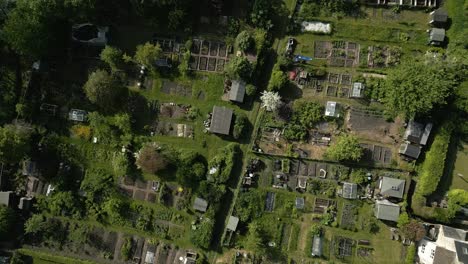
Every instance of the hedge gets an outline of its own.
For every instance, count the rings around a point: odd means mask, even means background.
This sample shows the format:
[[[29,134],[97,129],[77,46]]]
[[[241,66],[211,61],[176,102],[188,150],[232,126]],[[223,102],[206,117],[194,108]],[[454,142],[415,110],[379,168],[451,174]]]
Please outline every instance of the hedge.
[[[426,154],[426,157],[423,163],[420,171],[420,175],[416,190],[416,193],[423,196],[427,196],[433,193],[437,188],[439,182],[444,172],[445,162],[449,144],[451,136],[453,130],[453,126],[452,122],[445,122],[441,127],[438,133],[435,137],[432,145],[429,150]]]
[[[415,244],[411,244],[408,248],[408,250],[406,255],[405,262],[407,264],[411,264],[415,263],[415,260],[416,248]]]

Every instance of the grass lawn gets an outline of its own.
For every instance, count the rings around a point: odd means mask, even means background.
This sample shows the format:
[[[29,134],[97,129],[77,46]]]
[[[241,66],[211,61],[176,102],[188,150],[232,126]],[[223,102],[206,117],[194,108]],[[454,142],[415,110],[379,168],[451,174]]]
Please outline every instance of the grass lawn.
[[[29,249],[28,249],[23,248],[18,250],[23,254],[32,258],[32,262],[30,263],[37,264],[90,264],[97,263],[91,261],[85,260],[81,260],[67,257],[54,255],[47,253]]]
[[[456,158],[453,171],[452,174],[452,179],[450,187],[450,189],[463,189],[468,191],[468,165],[467,167],[468,161],[468,144],[466,143],[461,143],[457,152],[456,153]]]

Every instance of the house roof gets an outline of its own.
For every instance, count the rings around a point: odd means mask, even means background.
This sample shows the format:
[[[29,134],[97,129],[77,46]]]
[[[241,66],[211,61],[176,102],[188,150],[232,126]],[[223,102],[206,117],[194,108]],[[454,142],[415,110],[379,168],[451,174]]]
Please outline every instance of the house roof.
[[[344,182],[343,187],[343,198],[350,199],[356,199],[357,197],[357,184],[353,183]]]
[[[236,231],[239,220],[239,218],[237,217],[235,217],[231,215],[229,218],[228,225],[227,224],[227,229],[231,231]]]
[[[241,80],[233,80],[232,82],[231,89],[229,95],[229,100],[236,102],[242,103],[244,99],[246,86],[246,83]]]
[[[387,177],[382,177],[380,184],[380,193],[385,196],[397,198],[403,198],[404,191],[405,185],[405,181],[400,179],[393,178]]]
[[[295,203],[295,207],[298,209],[304,209],[305,201],[303,197],[296,197]]]
[[[362,91],[364,90],[364,84],[360,82],[356,82],[352,84],[354,85],[353,86],[351,96],[352,97],[360,98],[363,97]]]
[[[374,214],[375,212],[375,217],[382,220],[394,221],[394,222],[398,221],[399,216],[400,212],[400,207],[396,204],[394,204],[386,200],[378,200],[377,199]]]
[[[439,28],[432,28],[430,32],[430,37],[429,35],[430,41],[439,42],[443,42],[445,39],[445,29]]]
[[[444,236],[455,240],[468,241],[468,234],[466,231],[459,229],[453,228],[448,226],[442,225]]]
[[[69,120],[83,122],[86,118],[87,112],[83,110],[75,109],[71,109],[69,113]]]
[[[448,19],[448,14],[446,10],[442,9],[437,9],[430,13],[430,23],[446,23]]]
[[[229,135],[231,124],[233,114],[233,110],[225,107],[215,106],[214,105],[213,110],[212,117],[210,126],[210,130],[212,133],[216,133],[220,134]]]
[[[315,235],[313,239],[312,248],[312,256],[319,257],[321,257],[322,253],[322,238],[320,236],[316,235]]]
[[[456,255],[455,252],[448,250],[442,247],[437,246],[435,250],[433,261],[433,264],[438,264],[453,263],[454,260]]]
[[[325,116],[328,116],[335,117],[336,113],[336,107],[337,103],[333,101],[327,101],[325,112]]]
[[[0,205],[4,205],[9,206],[11,205],[12,196],[12,192],[11,191],[7,191],[5,192],[0,192]]]
[[[198,211],[205,212],[206,212],[208,206],[208,202],[202,198],[196,197],[194,201],[193,208]]]
[[[457,258],[460,264],[461,263],[468,263],[468,243],[463,242],[459,241],[454,241]]]
[[[420,146],[407,143],[404,143],[400,145],[399,152],[401,154],[411,158],[416,159],[418,158],[421,152],[421,148]]]

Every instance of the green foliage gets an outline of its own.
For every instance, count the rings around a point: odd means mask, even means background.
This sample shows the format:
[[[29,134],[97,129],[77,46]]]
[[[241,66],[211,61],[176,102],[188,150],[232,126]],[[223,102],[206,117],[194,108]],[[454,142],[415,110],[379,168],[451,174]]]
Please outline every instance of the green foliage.
[[[17,251],[14,251],[12,256],[10,260],[10,264],[26,264],[25,259],[25,255],[16,250]]]
[[[344,161],[348,160],[353,161],[359,161],[362,156],[363,152],[362,148],[359,144],[358,138],[353,135],[347,134],[338,137],[334,143],[326,150],[325,156],[330,159],[340,161]]]
[[[453,87],[457,85],[454,72],[441,62],[436,62],[428,64],[421,61],[410,60],[404,62],[399,66],[390,71],[384,85],[386,92],[385,97],[383,101],[389,113],[403,113],[407,118],[411,118],[418,114],[421,115],[427,114],[433,109],[446,103],[446,98],[451,94]]]
[[[159,45],[154,45],[148,42],[147,42],[143,45],[138,45],[136,49],[136,52],[134,58],[135,61],[140,64],[143,65],[149,69],[154,69],[155,62],[162,57],[162,50]]]
[[[248,84],[246,87],[246,95],[249,97],[253,97],[256,93],[257,90],[255,86],[251,84]]]
[[[235,139],[239,139],[243,136],[244,136],[248,127],[249,123],[249,121],[246,115],[242,113],[238,113],[236,114],[235,123],[233,129],[233,136]]]
[[[359,10],[359,1],[336,0],[332,1],[322,0],[316,1],[305,1],[299,13],[299,17],[304,20],[316,20],[318,16],[323,16],[327,17],[331,16],[336,17],[341,17],[353,14],[357,10]]]
[[[254,191],[245,192],[240,194],[236,202],[235,207],[236,214],[242,222],[249,222],[254,219],[260,217],[264,209],[264,202],[265,198],[263,193],[254,190]]]
[[[271,3],[269,0],[255,0],[254,4],[253,5],[251,16],[251,24],[256,26],[255,27],[261,28],[267,30],[271,29],[273,26],[273,24],[271,20],[272,12],[273,11]]]
[[[311,236],[320,235],[321,235],[322,229],[323,229],[322,225],[318,223],[313,223],[315,224],[312,224],[310,228],[310,232]]]
[[[221,199],[222,198],[226,191],[226,186],[222,184],[218,184],[206,181],[202,181],[199,186],[197,192],[200,196],[214,204],[217,204]]]
[[[148,173],[154,174],[162,170],[166,169],[169,163],[167,157],[165,157],[157,147],[151,144],[146,144],[139,152],[136,161],[136,165],[145,172]]]
[[[354,169],[351,173],[351,180],[352,182],[360,185],[365,183],[369,180],[367,180],[367,176],[365,170],[359,169]]]
[[[461,189],[453,189],[448,192],[448,206],[446,215],[449,220],[453,219],[455,217],[456,213],[460,211],[461,207],[465,207],[468,203],[468,191]]]
[[[15,223],[16,218],[15,213],[11,208],[7,207],[4,205],[0,205],[0,240],[3,240],[3,238],[7,238],[8,236],[11,232]]]
[[[217,183],[224,183],[229,180],[236,156],[239,151],[239,144],[232,143],[219,150],[218,154],[210,160],[208,167],[209,171],[214,168],[217,170],[213,174],[209,174],[208,179]]]
[[[113,116],[106,116],[102,115],[97,112],[92,112],[88,114],[88,120],[92,129],[93,136],[97,137],[99,143],[107,144],[115,147],[119,147],[129,145],[132,139],[132,132],[130,116],[127,114],[117,114]]]
[[[287,77],[285,73],[283,71],[279,70],[273,70],[271,77],[268,84],[268,90],[271,91],[278,91],[285,87],[288,83],[289,82]]]
[[[244,246],[251,251],[254,252],[259,255],[264,255],[265,253],[265,242],[263,237],[262,236],[263,231],[261,229],[261,225],[257,222],[251,222],[248,227],[248,234]]]
[[[80,198],[76,197],[69,191],[64,192],[56,191],[49,197],[45,198],[43,205],[47,206],[46,210],[51,214],[55,216],[61,216],[62,214],[75,215],[80,214],[80,207],[78,203],[79,199]]]
[[[426,152],[426,156],[420,170],[418,183],[415,192],[423,196],[427,196],[431,194],[435,191],[444,171],[445,161],[451,136],[453,129],[453,125],[450,121],[446,121],[440,128],[435,137],[430,149]]]
[[[230,60],[226,68],[226,72],[228,76],[234,79],[240,78],[241,79],[246,80],[250,79],[253,69],[252,64],[244,57],[243,56],[239,57],[236,56]]]
[[[182,59],[178,67],[179,72],[184,76],[186,77],[187,76],[190,74],[190,57],[191,55],[190,50],[188,50],[183,54]]]
[[[15,89],[16,91],[16,77],[15,72],[11,69],[4,67],[0,67],[0,121],[4,124],[7,120],[11,120],[14,116],[15,112],[16,96]]]
[[[90,227],[84,224],[80,223],[71,223],[69,226],[68,240],[73,243],[74,243],[78,246],[82,246],[89,243],[90,239],[91,229]]]
[[[293,108],[293,113],[291,119],[289,123],[285,128],[284,135],[286,139],[291,140],[305,140],[308,134],[308,130],[314,128],[312,127],[323,119],[323,108],[319,103],[309,101],[299,100],[294,103]]]
[[[196,229],[191,231],[190,238],[190,239],[194,245],[195,245],[202,248],[207,249],[211,246],[210,245],[212,239],[212,235],[214,227],[214,222],[210,219],[205,217],[200,221],[202,222],[198,224]]]
[[[34,234],[42,232],[45,230],[46,230],[47,226],[46,220],[44,216],[40,214],[34,214],[26,221],[25,226],[25,233],[28,234]]]
[[[405,259],[405,264],[413,264],[415,263],[416,249],[416,245],[414,244],[412,244],[408,247]]]
[[[184,151],[180,153],[177,167],[176,178],[179,184],[183,186],[190,187],[196,187],[205,178],[206,172],[206,167],[203,161],[203,157],[199,154],[191,151]]]
[[[245,30],[244,30],[237,35],[236,40],[236,46],[237,46],[239,50],[244,51],[244,52],[248,50],[253,47],[254,42],[254,38],[253,40],[251,33]]]
[[[400,232],[402,233],[404,237],[416,242],[420,240],[425,236],[426,232],[425,228],[422,225],[422,224],[414,220],[411,220],[410,222],[404,225],[400,228]]]
[[[115,110],[117,106],[119,106],[122,101],[125,89],[121,81],[114,76],[109,74],[103,70],[97,70],[90,74],[86,83],[83,88],[86,95],[89,100],[93,103],[98,105],[105,111],[111,111]]]
[[[285,128],[283,135],[286,139],[296,141],[301,141],[306,139],[308,134],[306,129],[304,129],[304,127],[300,125],[292,123],[289,123]]]
[[[402,213],[401,213],[398,219],[397,226],[399,228],[401,228],[406,225],[410,223],[410,218],[408,214],[409,213],[404,212]]]
[[[24,129],[20,127],[12,125],[5,125],[2,127],[0,127],[0,161],[6,163],[17,163],[28,153],[30,148],[29,144],[31,135],[29,130]]]
[[[121,248],[121,256],[124,261],[128,261],[130,259],[132,248],[132,239],[130,238],[126,238]]]
[[[106,45],[104,49],[101,52],[100,56],[101,60],[108,64],[111,69],[113,72],[118,70],[122,67],[124,63],[123,58],[123,52],[119,49],[115,47],[109,46]]]
[[[128,205],[124,202],[121,200],[117,198],[111,198],[107,200],[102,204],[102,210],[106,217],[105,220],[109,223],[115,225],[121,225],[119,226],[125,225],[125,220],[124,215],[125,217],[126,212],[128,212]]]

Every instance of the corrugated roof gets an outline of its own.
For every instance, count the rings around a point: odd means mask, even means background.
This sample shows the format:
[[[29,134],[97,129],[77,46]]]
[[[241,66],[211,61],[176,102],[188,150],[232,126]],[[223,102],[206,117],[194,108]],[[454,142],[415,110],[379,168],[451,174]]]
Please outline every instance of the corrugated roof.
[[[430,33],[430,39],[431,41],[442,42],[445,40],[445,29],[437,28],[433,28]]]
[[[246,83],[240,80],[233,80],[232,82],[231,89],[229,95],[229,100],[236,102],[242,103],[244,99],[245,93]]]
[[[225,107],[215,106],[214,105],[210,128],[210,132],[215,133],[227,135],[229,135],[231,124],[233,112],[233,110]]]
[[[399,198],[403,198],[404,191],[405,185],[405,181],[400,179],[393,178],[387,177],[382,177],[380,187],[380,191],[382,195],[390,197]]]
[[[343,198],[350,199],[356,199],[357,197],[357,184],[353,183],[344,182],[343,187]]]
[[[442,9],[437,9],[430,13],[430,23],[446,23],[448,19],[448,14],[446,10]]]
[[[193,208],[198,211],[205,212],[206,212],[208,206],[208,202],[202,198],[196,197],[194,201]]]
[[[432,129],[433,125],[432,123],[428,123],[428,125],[427,123],[424,129],[424,133],[423,131],[420,142],[421,145],[426,145]]]
[[[401,154],[411,158],[416,159],[418,158],[421,152],[421,147],[416,145],[406,143],[402,143],[400,147],[399,152]]]
[[[353,97],[360,98],[363,96],[362,91],[364,90],[364,86],[363,83],[357,82],[356,81],[353,85],[352,94],[351,96]]]
[[[378,201],[380,200],[376,201],[375,210],[375,217],[381,220],[394,221],[394,222],[398,221],[399,216],[400,212],[400,207],[396,204],[394,204],[386,200],[384,200]]]
[[[239,221],[239,218],[238,217],[230,216],[229,219],[227,227],[228,230],[232,231],[236,231],[237,226]]]

